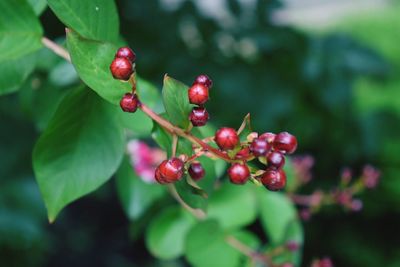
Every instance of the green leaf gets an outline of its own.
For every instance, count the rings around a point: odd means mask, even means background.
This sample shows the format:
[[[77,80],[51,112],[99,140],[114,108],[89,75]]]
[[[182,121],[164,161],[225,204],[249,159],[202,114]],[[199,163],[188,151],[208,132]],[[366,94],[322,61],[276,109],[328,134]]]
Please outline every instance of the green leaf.
[[[208,205],[208,217],[216,219],[224,229],[241,228],[253,222],[257,216],[257,206],[256,197],[253,189],[255,185],[249,184],[242,186],[233,185],[229,183],[224,183],[222,187],[215,191],[213,193],[210,197]]]
[[[0,62],[3,61],[19,58],[36,50],[42,47],[41,39],[43,32],[41,25],[30,5],[24,0],[0,0],[0,7],[1,12],[0,21]]]
[[[31,54],[21,58],[9,60],[4,61],[0,63],[0,95],[14,92],[18,90],[26,79],[32,72],[35,66],[36,58],[35,54]],[[23,61],[23,64],[20,62]]]
[[[287,233],[289,228],[292,223],[298,220],[297,211],[290,199],[282,193],[276,192],[272,192],[268,191],[263,188],[259,188],[257,193],[260,212],[261,222],[265,231],[268,235],[270,239],[273,244],[280,244],[286,240]]]
[[[120,111],[121,122],[123,126],[131,131],[135,136],[140,137],[146,137],[152,132],[153,126],[153,121],[144,113],[140,110],[138,110],[134,113],[129,113]],[[150,83],[138,77],[137,78],[137,92],[138,90],[140,100],[145,103],[153,109],[157,107],[160,98],[160,94],[156,87]]]
[[[127,216],[132,220],[138,219],[156,200],[163,196],[165,191],[163,187],[157,184],[153,184],[145,183],[134,171],[130,163],[128,158],[126,156],[117,172],[116,179],[117,191],[121,202]]]
[[[86,88],[80,88],[70,92],[62,101],[47,128],[38,140],[33,153],[33,165],[37,181],[48,211],[49,220],[53,221],[61,209],[73,201],[95,190],[107,181],[117,169],[121,161],[124,151],[124,139],[123,130],[119,126],[114,107],[103,101]]]
[[[118,48],[118,47],[109,43],[105,43],[84,39],[76,33],[72,31],[67,31],[67,46],[71,56],[72,62],[76,69],[81,79],[93,90],[102,97],[113,104],[118,105],[121,98],[125,93],[131,91],[131,87],[129,83],[116,80],[112,77],[109,67],[114,57],[115,52]]]
[[[57,65],[53,67],[49,74],[49,81],[53,84],[60,87],[65,86],[71,85],[78,82],[79,78],[77,74],[75,69],[71,63],[66,61],[62,61],[57,64]]]
[[[152,254],[157,257],[163,259],[173,259],[183,255],[185,237],[188,231],[195,221],[188,213],[177,207],[169,207],[156,217],[152,221],[146,234],[146,244]]]
[[[184,177],[179,181],[174,183],[175,186],[178,194],[186,204],[188,204],[191,208],[196,209],[202,210],[205,214],[205,211],[207,207],[207,193],[203,190],[188,183],[187,179]]]
[[[189,115],[191,111],[193,106],[189,103],[188,94],[188,87],[182,83],[166,75],[165,75],[164,79],[164,83],[162,91],[163,101],[165,108],[169,118],[172,123],[183,128],[187,128],[189,125]]]
[[[36,15],[40,15],[46,9],[47,5],[47,1],[45,0],[27,0],[29,4],[30,4],[34,11]]]
[[[225,240],[226,236],[222,229],[216,220],[207,220],[198,223],[189,231],[186,237],[185,248],[185,255],[190,264],[195,267],[210,267],[233,266],[238,266],[244,256],[244,255],[228,244]]]
[[[115,42],[118,40],[119,32],[119,20],[116,6],[113,0],[92,0],[88,1],[76,0],[47,0],[50,7],[56,15],[63,23],[77,32],[83,37],[94,40]]]

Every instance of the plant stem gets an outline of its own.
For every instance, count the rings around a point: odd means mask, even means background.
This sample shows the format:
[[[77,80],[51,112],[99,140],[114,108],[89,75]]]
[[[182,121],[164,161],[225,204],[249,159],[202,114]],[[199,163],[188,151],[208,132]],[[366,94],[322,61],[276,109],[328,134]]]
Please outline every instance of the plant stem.
[[[139,107],[142,111],[155,121],[161,126],[166,129],[169,133],[178,135],[203,148],[204,152],[210,152],[219,158],[228,162],[238,162],[232,159],[226,154],[202,141],[202,140],[178,127],[175,126],[168,121],[161,117],[153,111],[145,104],[141,103]]]
[[[68,61],[71,62],[71,59],[69,54],[67,50],[61,46],[57,44],[49,39],[45,37],[43,37],[41,41],[44,46],[51,50],[56,54]]]
[[[181,206],[195,217],[200,220],[202,220],[206,218],[206,214],[200,209],[195,209],[189,206],[179,195],[174,184],[167,184],[168,188],[171,194],[177,201]]]

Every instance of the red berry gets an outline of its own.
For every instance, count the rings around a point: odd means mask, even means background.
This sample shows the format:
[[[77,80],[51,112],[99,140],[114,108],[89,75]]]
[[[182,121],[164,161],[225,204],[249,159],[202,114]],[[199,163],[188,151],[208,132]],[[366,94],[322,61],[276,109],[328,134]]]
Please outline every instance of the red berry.
[[[205,171],[201,163],[197,162],[193,162],[190,166],[188,170],[189,174],[194,180],[198,180],[204,177],[205,173]]]
[[[231,166],[228,170],[228,174],[231,182],[235,184],[244,184],[249,179],[250,175],[250,171],[247,165],[245,164],[235,163],[231,165]]]
[[[257,157],[266,156],[271,147],[269,143],[264,139],[263,139],[258,138],[254,139],[250,146],[250,149],[253,154]]]
[[[201,84],[205,86],[210,89],[211,88],[213,83],[212,84],[212,80],[206,75],[204,74],[197,76],[194,83],[193,82],[193,86],[195,84]]]
[[[230,150],[234,148],[238,143],[239,142],[239,138],[235,130],[232,128],[223,127],[218,130],[215,135],[215,141],[219,148],[223,150]]]
[[[276,136],[275,134],[270,132],[266,132],[259,136],[259,139],[263,139],[267,141],[268,143],[272,144]]]
[[[282,170],[275,170],[267,169],[267,171],[262,175],[261,180],[262,184],[269,190],[272,191],[276,191],[280,190],[284,188],[286,184],[286,175],[284,171]]]
[[[136,54],[128,47],[122,47],[118,49],[115,55],[116,58],[126,58],[130,60],[132,64],[136,59]]]
[[[189,101],[191,104],[202,105],[206,103],[208,101],[209,97],[209,92],[207,87],[201,84],[195,84],[190,87],[188,91]]]
[[[209,114],[205,108],[203,107],[194,107],[192,110],[192,111],[189,116],[190,121],[192,122],[193,126],[204,126],[207,122],[209,119]]]
[[[284,152],[282,153],[286,153],[290,154],[294,152],[296,150],[297,146],[297,141],[296,137],[292,135],[287,132],[282,132],[278,134],[277,134],[275,138],[273,144],[273,148],[276,150]]]
[[[155,175],[155,179],[160,183],[170,183],[174,182],[178,180],[183,176],[184,170],[184,165],[183,161],[178,158],[175,157],[170,159],[162,161],[161,164],[156,168]]]
[[[125,112],[130,112],[132,113],[136,111],[139,103],[139,101],[136,95],[137,94],[127,93],[121,98],[120,103],[120,105],[121,109]]]
[[[129,79],[133,72],[132,64],[129,59],[125,58],[115,58],[112,62],[110,66],[110,69],[112,74],[115,79],[125,80],[129,80]]]
[[[267,156],[268,167],[275,168],[275,169],[279,169],[283,166],[285,162],[285,158],[283,154],[281,152],[275,151],[271,151]]]

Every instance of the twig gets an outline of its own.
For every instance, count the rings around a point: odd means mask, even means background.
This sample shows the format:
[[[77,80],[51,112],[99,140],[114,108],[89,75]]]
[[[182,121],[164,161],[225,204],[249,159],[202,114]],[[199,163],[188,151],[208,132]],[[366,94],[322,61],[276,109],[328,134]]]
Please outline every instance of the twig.
[[[49,39],[45,37],[43,37],[42,40],[42,44],[46,47],[51,50],[56,54],[68,61],[71,62],[71,59],[69,54],[67,50],[61,46],[57,44]]]
[[[178,136],[175,134],[173,134],[172,137],[172,157],[175,157],[176,155],[178,140]]]
[[[195,209],[189,206],[179,195],[176,189],[174,184],[167,184],[168,188],[171,194],[177,201],[182,207],[188,211],[197,218],[197,219],[202,220],[206,218],[206,214],[201,210],[199,209]]]

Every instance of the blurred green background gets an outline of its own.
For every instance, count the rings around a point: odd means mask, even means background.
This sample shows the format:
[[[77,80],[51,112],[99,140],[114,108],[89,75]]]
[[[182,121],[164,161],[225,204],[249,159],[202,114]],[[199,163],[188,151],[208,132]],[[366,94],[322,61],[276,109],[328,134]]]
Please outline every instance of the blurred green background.
[[[137,68],[141,75],[161,87],[163,74],[167,73],[189,84],[200,73],[209,74],[214,81],[209,108],[215,126],[238,126],[246,112],[251,112],[255,130],[279,132],[284,129],[295,134],[300,142],[298,154],[310,154],[315,157],[314,180],[303,192],[310,192],[317,187],[328,188],[336,183],[342,168],[349,165],[357,174],[364,163],[372,163],[383,172],[382,182],[377,190],[363,194],[364,210],[356,214],[345,213],[339,208],[325,209],[305,225],[304,267],[315,257],[330,255],[337,266],[390,267],[400,266],[400,243],[398,227],[400,223],[400,156],[400,44],[400,4],[393,1],[352,1],[351,5],[345,1],[319,1],[235,0],[201,1],[169,0],[157,1],[121,0],[117,2],[121,19],[121,33],[138,55]],[[149,221],[131,224],[124,214],[115,192],[114,179],[96,192],[70,205],[52,226],[47,223],[45,209],[34,178],[31,163],[31,153],[34,143],[50,116],[46,110],[54,110],[67,88],[77,83],[77,75],[58,58],[43,49],[36,73],[29,77],[20,92],[0,97],[0,266],[100,266],[186,266],[183,262],[158,262],[145,250],[143,238],[136,233]],[[64,28],[51,11],[47,8],[41,16],[46,36],[55,39],[64,37]],[[47,81],[42,92],[48,100],[37,97],[31,100],[32,88],[45,77]],[[45,90],[56,85],[60,90]],[[61,75],[64,79],[54,79]]]

